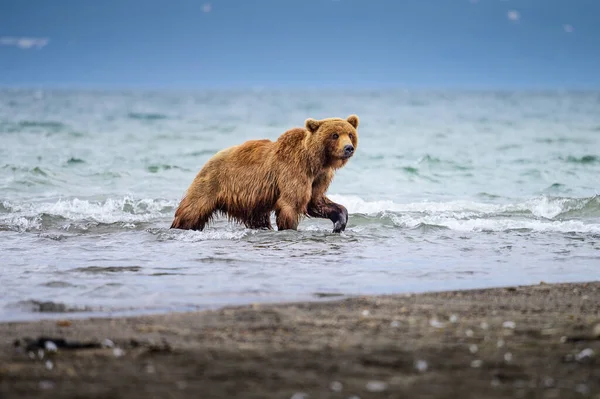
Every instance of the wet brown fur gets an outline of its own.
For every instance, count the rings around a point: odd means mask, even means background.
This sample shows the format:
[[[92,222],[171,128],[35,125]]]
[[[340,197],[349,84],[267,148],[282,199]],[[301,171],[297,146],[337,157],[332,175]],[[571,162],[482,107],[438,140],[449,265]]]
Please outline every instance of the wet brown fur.
[[[224,214],[231,220],[239,221],[249,228],[262,229],[272,229],[270,218],[271,212],[275,210],[278,230],[297,229],[301,215],[331,219],[334,223],[334,231],[344,231],[348,214],[344,207],[328,199],[325,194],[334,176],[335,170],[344,166],[348,161],[344,156],[344,147],[349,144],[357,148],[358,140],[357,128],[360,121],[356,115],[351,115],[347,119],[331,118],[321,120],[307,119],[304,128],[290,129],[273,142],[269,140],[254,140],[222,150],[213,156],[198,173],[178,207],[171,228],[201,230],[211,221],[216,212]],[[340,135],[337,139],[333,137],[334,133]]]

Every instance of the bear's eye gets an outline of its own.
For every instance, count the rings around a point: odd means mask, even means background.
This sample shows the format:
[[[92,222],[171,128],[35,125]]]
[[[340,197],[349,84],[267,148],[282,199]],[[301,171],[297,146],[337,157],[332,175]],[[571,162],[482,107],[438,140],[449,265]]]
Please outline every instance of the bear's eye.
[[[338,139],[339,137],[340,136],[336,133],[335,132],[332,136],[333,139]]]
[[[353,137],[353,134],[351,133],[350,132],[349,137],[352,141]]]

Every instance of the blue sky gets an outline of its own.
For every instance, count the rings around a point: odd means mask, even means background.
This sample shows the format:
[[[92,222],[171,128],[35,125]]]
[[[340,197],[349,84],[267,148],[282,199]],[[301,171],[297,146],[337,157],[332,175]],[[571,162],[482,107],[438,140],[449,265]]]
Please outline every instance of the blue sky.
[[[600,88],[600,0],[199,0],[0,0],[0,86],[23,86],[189,88],[214,87],[314,87],[331,86],[354,87],[471,87]]]

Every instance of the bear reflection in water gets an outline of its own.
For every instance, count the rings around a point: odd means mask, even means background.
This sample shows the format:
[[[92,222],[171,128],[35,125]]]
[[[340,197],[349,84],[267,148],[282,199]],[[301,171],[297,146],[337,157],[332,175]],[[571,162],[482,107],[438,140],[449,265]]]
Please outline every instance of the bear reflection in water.
[[[335,171],[344,166],[353,155],[357,147],[359,118],[354,114],[345,119],[331,118],[321,120],[307,119],[304,128],[293,128],[282,134],[276,141],[265,140],[253,140],[223,150],[215,154],[204,166],[195,178],[177,208],[171,228],[202,230],[215,214],[220,213],[252,229],[272,229],[270,218],[271,212],[275,211],[278,230],[297,229],[301,216],[328,218],[334,223],[333,233],[344,231],[348,218],[348,213],[345,207],[330,200],[325,194],[334,176]]]

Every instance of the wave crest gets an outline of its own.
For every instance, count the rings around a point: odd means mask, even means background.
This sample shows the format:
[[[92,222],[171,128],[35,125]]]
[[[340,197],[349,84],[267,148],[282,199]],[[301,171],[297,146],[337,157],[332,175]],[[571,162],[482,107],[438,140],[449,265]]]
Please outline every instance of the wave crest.
[[[518,214],[530,214],[534,216],[549,219],[553,219],[570,216],[574,217],[593,216],[600,216],[600,195],[587,198],[574,198],[541,196],[517,203],[511,204],[496,204],[467,201],[431,202],[427,201],[412,203],[396,203],[390,200],[382,201],[366,201],[356,196],[329,195],[332,200],[344,204],[351,214],[359,214],[372,215],[384,212],[417,212],[427,214],[451,213],[457,218],[466,218],[474,216],[486,216]]]
[[[361,226],[377,224],[382,226],[431,231],[446,229],[457,231],[511,231],[518,230],[548,232],[574,232],[600,234],[600,196],[585,198],[573,198],[542,196],[510,204],[499,204],[469,201],[396,203],[392,201],[366,201],[356,196],[330,195],[331,199],[346,206],[351,216],[350,225]],[[201,234],[171,234],[167,229],[178,201],[161,199],[136,199],[126,197],[99,201],[78,199],[60,200],[49,203],[12,203],[8,201],[0,202],[0,230],[25,231],[43,231],[55,229],[74,231],[86,231],[95,226],[112,225],[119,229],[151,228],[158,228],[156,234],[159,240],[172,240],[194,241],[209,239],[240,239],[247,236],[248,231],[236,228],[224,234],[206,231]],[[310,229],[315,222],[305,221],[302,230]]]
[[[127,197],[119,199],[109,199],[102,201],[95,201],[76,199],[62,200],[52,203],[31,204],[33,203],[18,204],[7,201],[2,202],[0,217],[0,229],[16,230],[21,231],[37,230],[61,224],[61,228],[67,229],[71,227],[84,227],[91,225],[120,223],[125,227],[135,227],[136,223],[151,222],[172,212],[178,202],[158,199],[135,199]]]
[[[385,224],[391,222],[394,226],[411,229],[436,228],[443,228],[459,231],[510,231],[519,230],[549,232],[576,232],[600,234],[600,196],[585,198],[572,198],[541,196],[513,204],[493,204],[468,201],[434,202],[424,202],[400,204],[392,201],[367,201],[355,196],[330,195],[331,200],[344,204],[350,213],[355,215],[355,222],[361,224],[371,223],[375,219]]]

